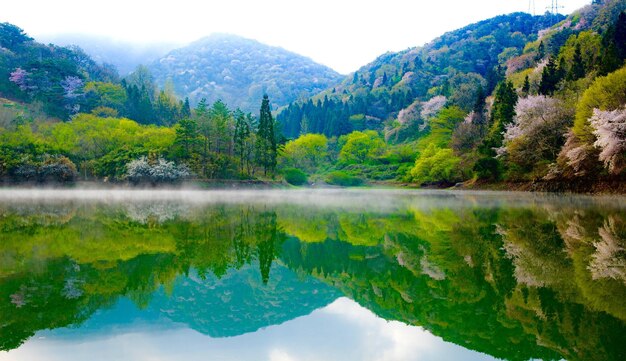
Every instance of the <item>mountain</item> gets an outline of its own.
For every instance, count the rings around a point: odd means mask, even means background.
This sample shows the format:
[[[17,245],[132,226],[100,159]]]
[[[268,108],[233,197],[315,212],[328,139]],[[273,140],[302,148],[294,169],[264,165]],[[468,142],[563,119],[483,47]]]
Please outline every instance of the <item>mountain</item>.
[[[162,58],[152,63],[149,67],[159,85],[163,86],[167,80],[172,80],[175,92],[181,97],[188,97],[193,105],[205,97],[210,103],[220,99],[233,108],[238,107],[245,111],[254,113],[258,111],[263,94],[267,93],[272,102],[272,108],[277,109],[299,98],[311,96],[338,82],[343,77],[328,67],[315,63],[310,59],[277,47],[267,46],[256,41],[232,35],[215,34],[199,40],[185,47],[172,51]]]
[[[9,23],[0,23],[0,97],[26,102],[38,103],[49,116],[66,119],[79,108],[82,89],[85,83],[92,81],[118,81],[117,71],[110,66],[105,66],[96,62],[80,48],[74,47],[63,47],[51,44],[46,45],[36,42],[21,29]]]
[[[170,51],[180,46],[182,44],[174,43],[149,43],[143,44],[109,38],[101,36],[77,34],[63,34],[59,35],[42,37],[39,40],[46,43],[51,43],[63,46],[68,46],[75,45],[80,47],[96,61],[100,63],[113,64],[122,76],[126,75],[133,71],[139,64],[147,64],[162,57]]]
[[[277,119],[283,126],[286,136],[297,137],[304,119],[309,132],[323,133],[329,136],[345,134],[353,130],[373,129],[382,130],[386,120],[394,119],[400,111],[417,100],[426,100],[437,95],[445,95],[466,110],[470,110],[476,99],[478,84],[490,93],[495,86],[498,75],[502,70],[496,67],[509,58],[521,54],[527,42],[535,40],[539,31],[561,20],[563,16],[534,16],[524,13],[514,13],[488,19],[445,34],[422,47],[417,47],[394,53],[386,53],[347,77],[338,85],[328,89],[308,100],[295,102],[278,115]]]

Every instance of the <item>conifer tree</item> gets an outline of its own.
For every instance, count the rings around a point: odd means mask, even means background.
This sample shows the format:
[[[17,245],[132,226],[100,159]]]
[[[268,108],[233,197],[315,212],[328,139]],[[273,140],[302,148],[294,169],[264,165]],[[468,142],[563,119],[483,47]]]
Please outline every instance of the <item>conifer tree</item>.
[[[574,56],[573,54],[572,64],[567,75],[567,80],[574,81],[581,78],[585,77],[585,66],[584,61],[582,57],[580,43],[577,43],[575,47]]]
[[[529,76],[527,75],[526,74],[522,88],[522,93],[527,96],[530,92],[530,87]]]
[[[233,134],[234,140],[235,154],[239,157],[240,173],[243,174],[245,159],[246,142],[248,141],[250,134],[250,124],[247,122],[245,114],[238,108],[234,113],[235,123],[234,136]]]
[[[564,75],[564,61],[562,57],[558,67],[555,60],[552,56],[543,70],[542,74],[542,78],[539,87],[539,93],[543,95],[551,95],[556,89],[558,84],[562,79]]]
[[[541,61],[545,56],[545,47],[543,41],[541,41],[538,47],[537,53],[535,57],[535,61]]]
[[[259,123],[257,134],[257,157],[260,164],[264,170],[264,175],[267,175],[268,172],[273,173],[275,169],[277,160],[277,145],[274,127],[274,120],[271,113],[269,101],[267,94],[263,96],[260,112]]]

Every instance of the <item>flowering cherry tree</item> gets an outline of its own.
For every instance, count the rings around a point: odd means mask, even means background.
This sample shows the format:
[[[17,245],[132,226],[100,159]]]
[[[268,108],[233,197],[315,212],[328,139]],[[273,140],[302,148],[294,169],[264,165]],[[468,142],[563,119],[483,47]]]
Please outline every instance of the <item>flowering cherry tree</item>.
[[[593,133],[597,139],[594,144],[595,147],[600,149],[599,160],[603,162],[605,166],[611,174],[618,174],[626,168],[626,108],[609,111],[602,111],[594,108],[593,115],[590,119],[590,123],[594,130]]]

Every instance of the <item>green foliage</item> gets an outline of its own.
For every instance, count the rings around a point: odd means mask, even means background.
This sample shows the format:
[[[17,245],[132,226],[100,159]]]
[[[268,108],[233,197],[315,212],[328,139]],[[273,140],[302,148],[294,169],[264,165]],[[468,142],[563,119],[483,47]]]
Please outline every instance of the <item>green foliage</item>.
[[[503,133],[507,125],[512,123],[515,113],[515,108],[518,98],[517,94],[511,82],[506,81],[499,84],[495,92],[495,97],[491,113],[490,129],[481,148],[481,153],[488,155],[495,156],[494,148],[500,147],[502,145]]]
[[[487,180],[496,181],[500,180],[503,171],[501,162],[497,159],[493,157],[483,157],[477,160],[473,168],[478,178]]]
[[[257,157],[261,166],[263,167],[264,175],[267,175],[268,170],[270,174],[274,172],[277,162],[277,143],[273,117],[270,108],[269,99],[267,95],[264,95],[263,98],[260,113],[259,123],[257,131]]]
[[[363,185],[363,180],[357,177],[350,175],[343,171],[333,171],[328,174],[325,179],[325,182],[332,185],[336,185],[345,187],[358,186]]]
[[[317,171],[322,164],[327,161],[328,155],[328,140],[324,135],[316,134],[305,134],[292,141],[287,142],[284,147],[279,159],[282,164],[291,167],[298,167],[310,173]]]
[[[417,100],[425,100],[435,95],[445,95],[456,105],[469,112],[478,95],[478,85],[482,86],[485,93],[490,94],[497,83],[504,75],[505,60],[513,54],[521,52],[526,42],[535,40],[538,31],[552,25],[553,16],[532,16],[521,12],[485,20],[445,34],[421,48],[413,48],[401,52],[384,54],[352,75],[346,77],[342,83],[308,100],[293,103],[277,115],[278,122],[283,125],[284,133],[291,137],[296,137],[301,133],[300,125],[303,119],[307,120],[309,132],[322,133],[329,137],[347,134],[352,130],[382,130],[385,121],[396,118],[397,114]],[[353,129],[346,129],[345,124],[353,124]]]
[[[303,185],[307,183],[307,174],[302,171],[302,170],[295,168],[287,168],[283,170],[283,175],[286,181],[290,184],[298,186]]]
[[[419,158],[416,160],[415,165],[410,171],[413,181],[419,185],[426,184],[453,184],[463,179],[459,169],[460,158],[456,157],[453,153],[452,149],[442,148],[436,148],[435,144],[430,144],[426,150],[420,154]]]
[[[350,164],[372,162],[378,157],[382,155],[385,151],[386,145],[378,133],[374,131],[369,130],[364,132],[356,131],[341,137],[339,142],[344,145],[341,148],[339,155],[339,161],[346,164]]]
[[[577,137],[588,143],[592,143],[594,138],[590,128],[589,119],[592,115],[594,109],[605,110],[614,110],[619,108],[626,104],[626,66],[604,77],[598,77],[594,82],[584,93],[577,106],[575,120],[573,130]]]

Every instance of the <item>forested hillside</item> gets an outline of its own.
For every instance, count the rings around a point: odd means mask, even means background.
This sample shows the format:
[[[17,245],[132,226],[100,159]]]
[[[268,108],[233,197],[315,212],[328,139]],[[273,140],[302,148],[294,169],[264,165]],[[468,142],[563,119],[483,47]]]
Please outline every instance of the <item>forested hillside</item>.
[[[514,13],[493,18],[447,33],[423,47],[413,48],[397,53],[387,53],[347,77],[338,85],[306,101],[295,102],[278,116],[278,121],[283,125],[285,134],[289,136],[297,136],[304,128],[304,132],[323,133],[328,136],[339,136],[354,130],[374,129],[383,130],[385,122],[396,119],[399,111],[417,101],[424,101],[437,95],[445,95],[466,111],[471,110],[480,85],[487,94],[491,92],[502,75],[504,62],[510,58],[521,54],[527,42],[535,40],[539,31],[563,18],[559,16],[534,16],[524,13]]]
[[[314,97],[288,105],[274,119],[272,111],[309,85],[308,91],[332,82],[335,72],[314,67],[308,59],[231,36],[214,36],[171,54],[160,62],[156,78],[144,65],[120,81],[112,68],[99,65],[77,48],[63,48],[35,43],[20,29],[8,23],[0,25],[0,180],[14,182],[45,182],[49,180],[100,179],[138,183],[175,182],[187,177],[199,179],[283,179],[292,184],[323,183],[352,186],[378,181],[444,188],[464,181],[466,186],[503,183],[525,189],[591,191],[597,190],[624,191],[626,166],[626,0],[596,1],[565,18],[558,15],[533,16],[521,13],[499,16],[446,34],[423,47],[385,55]],[[197,104],[177,97],[183,80],[192,82]],[[219,76],[205,70],[221,68]],[[283,88],[275,98],[271,96],[276,87]],[[225,97],[243,94],[246,100]]]
[[[383,56],[346,78],[342,83],[304,102],[293,103],[276,117],[287,135],[300,138],[286,144],[282,161],[285,166],[298,168],[331,182],[339,177],[345,184],[368,180],[396,180],[422,185],[446,186],[464,181],[524,183],[539,189],[588,191],[601,183],[610,188],[623,183],[626,157],[626,69],[624,65],[626,48],[626,0],[595,1],[564,19],[551,16],[534,17],[519,13],[490,19],[447,34],[423,47]],[[329,158],[320,158],[314,167],[307,167],[312,148]],[[318,148],[310,146],[314,137]]]
[[[307,58],[277,47],[267,46],[256,41],[226,34],[214,34],[182,48],[174,50],[150,65],[150,69],[159,85],[164,86],[167,81],[171,81],[175,92],[181,96],[188,97],[193,105],[205,98],[211,103],[220,100],[234,107],[238,107],[247,112],[258,112],[259,101],[266,93],[272,101],[272,107],[276,109],[300,98],[311,96],[327,88],[340,80],[341,76],[330,68],[318,64]]]

